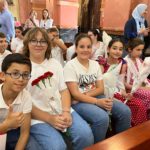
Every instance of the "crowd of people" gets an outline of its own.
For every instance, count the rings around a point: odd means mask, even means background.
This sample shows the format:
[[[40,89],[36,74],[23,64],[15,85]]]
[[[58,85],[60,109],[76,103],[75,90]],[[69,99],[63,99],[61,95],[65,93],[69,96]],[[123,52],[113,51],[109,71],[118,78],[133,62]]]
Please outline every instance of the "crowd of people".
[[[58,29],[53,25],[54,23],[50,17],[47,9],[42,10],[42,17],[41,21],[37,20],[37,12],[31,11],[29,17],[23,26],[15,26],[11,24],[13,29],[8,30],[3,28],[5,21],[0,22],[0,89],[0,136],[7,134],[6,143],[6,150],[62,150],[66,150],[68,146],[65,137],[70,141],[72,149],[77,150],[82,150],[87,147],[103,140],[106,138],[106,134],[111,128],[112,123],[114,127],[113,129],[115,134],[119,133],[144,122],[150,119],[150,82],[147,75],[133,92],[135,80],[140,76],[140,72],[145,65],[141,57],[146,46],[144,40],[148,36],[149,30],[145,19],[147,11],[147,5],[143,4],[139,4],[133,11],[131,20],[127,21],[124,32],[125,38],[125,42],[118,38],[109,37],[104,31],[103,36],[99,29],[91,29],[86,33],[78,33],[75,37],[74,44],[68,48],[60,37]],[[0,0],[0,14],[5,20],[5,15],[12,17],[9,12],[5,7],[5,0]],[[125,50],[127,54],[124,58],[122,55]],[[10,44],[10,50],[7,49]],[[148,71],[150,70],[150,65]]]

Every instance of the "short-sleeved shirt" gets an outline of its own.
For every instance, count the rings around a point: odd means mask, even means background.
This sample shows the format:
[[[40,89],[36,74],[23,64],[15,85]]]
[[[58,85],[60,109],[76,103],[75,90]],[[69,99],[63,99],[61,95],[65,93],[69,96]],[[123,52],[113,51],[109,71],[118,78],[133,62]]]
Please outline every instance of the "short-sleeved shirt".
[[[64,66],[64,63],[63,52],[61,48],[57,46],[53,47],[52,46],[51,55],[52,53],[52,58],[54,58],[58,61],[59,61],[62,66]],[[63,43],[64,43],[62,39],[59,40]]]
[[[47,112],[51,114],[54,114],[61,113],[62,109],[61,97],[60,92],[66,89],[67,87],[65,83],[63,73],[63,69],[60,63],[56,60],[52,58],[50,59],[45,59],[41,64],[37,64],[33,62],[32,63],[32,69],[31,78],[28,83],[27,90],[30,92],[33,99],[33,104],[40,109]],[[44,80],[40,80],[40,81],[37,87],[37,85],[32,86],[32,82],[36,80],[39,77],[45,74],[47,72],[51,72],[53,75],[49,78],[45,78]],[[32,120],[32,124],[34,124],[42,122],[43,121],[36,120]]]
[[[71,60],[73,56],[75,53],[75,45],[70,46],[68,49],[67,47],[66,57],[67,61]]]
[[[28,91],[24,89],[24,90],[21,91],[13,102],[12,105],[14,113],[15,112],[23,112],[24,114],[26,113],[30,113],[32,109],[32,99],[29,92]],[[0,85],[0,123],[4,121],[7,116],[9,107],[5,102],[2,94],[2,85]]]
[[[78,60],[77,57],[68,62],[67,63],[64,68],[64,73],[65,81],[68,82],[77,82],[79,86],[79,89],[81,93],[87,92],[95,88],[96,86],[96,81],[98,80],[102,80],[102,72],[100,67],[98,63],[99,62],[97,62],[93,60],[89,60],[89,67],[88,69],[83,66]]]
[[[53,25],[53,19],[47,19],[46,21],[42,20],[40,22],[40,27],[46,29],[48,29],[52,27]]]
[[[11,52],[7,50],[5,50],[3,54],[0,54],[0,70],[1,72],[1,67],[3,60],[7,55],[11,54]]]
[[[17,38],[13,38],[11,42],[11,50],[12,50],[16,53],[18,53],[17,49],[18,51],[18,47],[20,47],[20,44],[22,48],[23,46],[23,40],[20,39],[16,37]]]
[[[105,46],[103,42],[99,42],[100,44],[98,48],[94,48],[96,47],[92,46],[92,52],[91,59],[93,60],[97,60],[99,56],[105,56]]]

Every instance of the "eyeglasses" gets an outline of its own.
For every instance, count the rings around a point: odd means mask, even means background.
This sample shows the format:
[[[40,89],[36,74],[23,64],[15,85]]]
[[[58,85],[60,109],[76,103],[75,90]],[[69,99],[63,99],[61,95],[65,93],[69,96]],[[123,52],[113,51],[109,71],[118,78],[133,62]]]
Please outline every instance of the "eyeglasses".
[[[18,79],[22,76],[23,79],[27,80],[31,78],[31,74],[29,73],[22,73],[22,74],[18,72],[14,72],[10,73],[6,72],[5,74],[9,75],[14,79]]]
[[[40,46],[47,46],[48,43],[47,42],[43,40],[39,41],[35,40],[31,40],[30,42],[33,46],[37,46],[39,42]]]

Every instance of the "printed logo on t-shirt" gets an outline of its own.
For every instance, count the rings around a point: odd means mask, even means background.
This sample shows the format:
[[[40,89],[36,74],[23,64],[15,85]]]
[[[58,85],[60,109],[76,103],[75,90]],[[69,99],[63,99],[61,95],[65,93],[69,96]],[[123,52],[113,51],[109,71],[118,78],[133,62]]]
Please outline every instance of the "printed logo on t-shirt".
[[[82,89],[83,92],[86,92],[91,90],[95,88],[95,82],[97,78],[96,74],[85,75],[81,74],[79,76],[79,88]]]

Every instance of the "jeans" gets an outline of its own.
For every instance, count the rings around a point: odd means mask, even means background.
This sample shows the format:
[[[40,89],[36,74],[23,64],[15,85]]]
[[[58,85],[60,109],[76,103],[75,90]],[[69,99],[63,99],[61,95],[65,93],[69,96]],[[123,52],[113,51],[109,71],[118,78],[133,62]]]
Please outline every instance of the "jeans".
[[[20,128],[12,130],[11,130],[7,132],[7,137],[6,146],[6,150],[14,150],[19,138],[20,134]],[[32,136],[30,136],[27,144],[25,150],[42,150],[42,148],[40,146]]]
[[[87,121],[91,126],[92,131],[94,136],[94,141],[95,143],[104,139],[105,139],[106,134],[108,129],[109,123],[109,116],[107,111],[102,108],[99,107],[93,104],[79,102],[79,103],[73,105],[72,107],[79,113],[81,117]],[[131,113],[130,109],[126,105],[119,101],[115,100],[114,99],[112,110],[111,109],[112,117],[113,121],[114,119],[116,133],[118,133],[125,130],[129,128],[131,123]],[[99,96],[99,98],[103,98],[105,96]]]
[[[44,150],[66,150],[67,148],[67,147],[60,132],[53,127],[49,124],[45,123],[40,123],[32,126],[30,131],[32,136],[36,139],[43,149]],[[91,129],[87,123],[74,111],[73,110],[72,115],[73,122],[71,126],[71,127],[68,128],[69,134],[70,134],[73,145],[73,149],[76,150],[81,150],[93,144],[94,142],[94,138]]]

